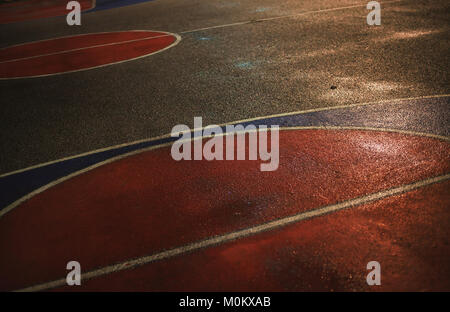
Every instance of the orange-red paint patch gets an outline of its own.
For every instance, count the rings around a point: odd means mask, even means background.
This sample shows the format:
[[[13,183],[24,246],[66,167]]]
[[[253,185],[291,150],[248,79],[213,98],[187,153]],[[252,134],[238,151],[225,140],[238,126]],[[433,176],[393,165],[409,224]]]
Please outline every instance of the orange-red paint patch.
[[[448,181],[377,202],[298,223],[276,230],[204,250],[136,268],[107,275],[83,282],[82,287],[61,287],[60,291],[258,291],[449,291],[450,259],[450,196],[448,192],[450,185]],[[381,268],[381,286],[368,286],[366,282],[368,261],[379,261]]]
[[[80,262],[84,272],[100,267],[157,252],[309,210],[450,172],[450,143],[431,138],[375,131],[337,130],[312,130],[292,131],[280,131],[280,162],[278,170],[273,172],[260,172],[260,161],[173,161],[168,147],[145,152],[102,166],[57,185],[33,197],[5,215],[0,220],[0,289],[16,289],[65,277],[65,267],[68,261],[75,260]],[[168,289],[172,282],[161,283],[162,275],[155,279],[144,280],[149,289]],[[332,226],[342,223],[347,226],[364,227],[356,218],[354,223],[339,219]],[[358,238],[349,236],[340,243],[351,247]],[[223,280],[231,274],[219,270],[215,273]],[[229,262],[239,259],[239,252],[229,255]],[[201,288],[206,285],[200,283],[187,289]],[[176,273],[166,275],[167,280],[175,278]],[[440,200],[441,193],[436,192],[431,195]],[[389,222],[402,222],[399,218]],[[377,245],[383,241],[376,237]],[[389,231],[393,225],[386,224]],[[342,253],[341,263],[346,256]],[[297,268],[293,262],[292,271]]]
[[[127,31],[123,32],[87,34],[40,41],[13,46],[0,50],[0,78],[15,78],[41,76],[83,70],[130,60],[152,54],[168,47],[175,43],[177,39],[174,35],[162,32],[146,31]]]

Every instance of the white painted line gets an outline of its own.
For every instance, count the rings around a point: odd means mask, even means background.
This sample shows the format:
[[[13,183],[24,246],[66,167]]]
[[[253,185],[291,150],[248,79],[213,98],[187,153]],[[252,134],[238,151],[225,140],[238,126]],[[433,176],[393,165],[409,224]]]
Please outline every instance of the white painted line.
[[[174,143],[172,142],[162,144],[144,148],[116,156],[94,164],[81,170],[77,171],[53,181],[31,192],[12,203],[1,210],[0,211],[0,218],[27,200],[40,193],[54,186],[79,175],[99,167],[128,157],[134,155],[164,147],[170,146]],[[408,135],[428,137],[441,140],[450,141],[450,138],[432,134],[409,131],[404,130],[390,129],[366,127],[351,127],[329,126],[307,126],[305,127],[300,126],[296,127],[280,127],[279,131],[296,130],[362,130],[371,131],[388,132],[399,133]],[[207,137],[190,137],[192,138],[181,141],[179,142],[200,140]],[[223,133],[217,136],[224,135],[228,135],[228,133]],[[251,132],[260,131],[258,130],[248,131]],[[233,133],[241,133],[239,131]],[[270,129],[266,129],[267,132]],[[241,132],[247,132],[245,130]]]
[[[355,126],[293,126],[291,127],[280,127],[280,130],[339,130],[351,130],[370,131],[387,132],[396,133],[415,136],[427,137],[450,142],[450,137],[443,136],[439,135],[405,130],[401,130],[389,128],[363,127]]]
[[[450,173],[409,184],[374,193],[335,204],[326,206],[273,221],[223,235],[214,237],[147,256],[104,267],[82,274],[81,278],[83,281],[108,274],[133,268],[153,262],[169,258],[205,248],[221,244],[285,226],[304,220],[335,212],[344,209],[358,206],[392,196],[401,194],[407,192],[429,185],[450,179]],[[40,291],[66,285],[66,279],[62,278],[57,280],[17,290],[23,292]]]
[[[167,34],[168,36],[172,36],[177,39],[170,45],[164,48],[154,52],[125,60],[86,68],[76,70],[66,71],[54,73],[40,75],[30,76],[20,76],[16,77],[0,78],[0,80],[4,80],[23,79],[43,77],[58,75],[69,73],[79,72],[108,66],[127,62],[143,58],[152,55],[162,52],[177,45],[180,42],[181,38],[178,34],[176,34],[164,31],[144,30],[131,30],[129,31],[152,32],[158,32]],[[108,32],[102,32],[100,33],[96,33],[82,34],[84,35],[97,34],[110,33]],[[71,36],[59,37],[64,38],[76,36],[80,35],[73,35]],[[14,45],[17,46],[23,45],[29,43],[23,43],[25,44]],[[40,40],[43,41],[53,40],[52,39],[48,39],[46,40]],[[123,31],[118,31],[114,33],[123,32]],[[33,41],[36,42],[41,42],[39,41]],[[9,48],[8,46],[4,49]]]
[[[0,64],[25,60],[31,59],[48,56],[62,54],[64,54],[77,51],[85,50],[93,48],[109,46],[122,44],[126,43],[130,43],[142,41],[164,37],[171,37],[171,35],[165,34],[167,35],[162,35],[142,38],[124,41],[108,43],[106,44],[102,44],[90,46],[68,50],[66,50],[50,53],[37,55],[26,57],[8,60],[4,61],[0,61]]]
[[[315,112],[331,110],[352,108],[355,107],[373,105],[379,105],[386,104],[392,102],[402,102],[416,100],[426,99],[443,98],[450,97],[450,94],[442,94],[438,95],[434,95],[413,97],[392,99],[377,101],[368,102],[351,104],[341,105],[334,106],[330,107],[317,108],[306,110],[289,112],[285,113],[274,114],[266,116],[249,118],[237,121],[234,123],[240,123],[258,120],[260,119],[264,119],[289,116],[293,115],[310,113]]]
[[[96,168],[114,161],[147,151],[154,149],[160,148],[166,146],[170,146],[173,142],[169,143],[158,145],[143,149],[138,150],[128,153],[117,156],[95,164],[81,170],[77,171],[53,181],[50,183],[43,186],[24,196],[6,207],[0,211],[0,218],[13,209],[22,203],[34,196],[48,189],[69,179]]]
[[[257,22],[260,22],[280,19],[297,17],[317,13],[321,13],[330,12],[348,9],[355,8],[366,7],[367,3],[367,2],[361,4],[357,4],[348,6],[323,9],[309,11],[301,12],[293,14],[264,18],[257,19],[227,24],[199,28],[191,30],[185,31],[180,32],[180,34],[190,33],[208,30],[213,29],[229,27],[242,25],[249,24]],[[390,1],[384,1],[379,4],[386,4],[400,2],[407,0],[392,0]]]
[[[290,112],[250,118],[226,123],[218,124],[221,126],[236,124],[252,121],[278,117],[283,117],[287,116],[305,114],[315,112],[330,110],[343,109],[362,106],[373,105],[379,105],[391,102],[400,102],[414,100],[438,98],[450,97],[450,94],[444,94],[440,95],[436,95],[415,97],[386,100],[370,102],[351,104],[336,106],[312,109],[307,110]],[[52,164],[97,153],[111,150],[142,143],[149,142],[170,137],[170,134],[166,134],[158,136],[115,145],[71,156],[66,157],[51,161],[38,164],[24,168],[1,174],[0,173],[0,178],[6,177],[15,174],[38,168]],[[200,129],[192,129],[193,132],[204,129],[204,127]],[[447,137],[441,137],[443,138],[448,139]]]
[[[80,37],[87,36],[93,34],[108,34],[112,33],[133,32],[150,32],[148,31],[154,32],[158,32],[169,33],[165,31],[143,30],[122,30],[120,31],[99,32],[93,33],[86,33],[74,34],[63,36],[55,37],[27,42],[12,45],[1,48],[0,47],[0,51],[15,47],[26,45],[33,43],[37,43],[41,42],[57,40],[57,39],[61,39],[75,37]]]

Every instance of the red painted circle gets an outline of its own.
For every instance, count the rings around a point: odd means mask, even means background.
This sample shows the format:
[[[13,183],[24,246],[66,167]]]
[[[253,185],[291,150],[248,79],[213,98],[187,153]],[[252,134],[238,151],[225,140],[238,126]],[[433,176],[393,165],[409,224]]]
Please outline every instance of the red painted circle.
[[[169,147],[143,152],[99,167],[59,184],[31,198],[0,218],[0,290],[16,289],[61,278],[65,273],[65,264],[74,259],[81,263],[85,272],[119,262],[147,255],[288,216],[450,172],[450,144],[432,138],[374,131],[287,130],[280,132],[280,159],[278,171],[260,172],[260,161],[173,161]],[[176,279],[190,273],[180,269],[154,279],[140,276],[148,290],[178,289]],[[194,289],[206,289],[207,280],[195,285]],[[419,229],[413,233],[418,237],[425,234]],[[221,277],[224,281],[232,277],[231,273]],[[334,223],[352,224],[337,219]],[[239,257],[230,255],[230,263]],[[388,222],[383,215],[378,222]],[[438,201],[441,193],[433,194]],[[129,276],[125,271],[116,274]],[[252,272],[259,275],[264,276],[264,272]]]
[[[170,33],[150,31],[126,31],[122,32],[98,33],[59,38],[34,42],[13,46],[0,50],[0,79],[43,76],[90,69],[134,59],[152,54],[174,45],[177,41],[177,37]]]

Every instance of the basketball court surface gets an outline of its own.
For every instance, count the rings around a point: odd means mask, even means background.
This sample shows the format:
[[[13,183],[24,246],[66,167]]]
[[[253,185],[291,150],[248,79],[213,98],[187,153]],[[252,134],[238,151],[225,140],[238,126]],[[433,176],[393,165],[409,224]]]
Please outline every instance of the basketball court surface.
[[[0,91],[1,95],[0,214],[0,291],[450,291],[450,80],[449,1],[413,0],[381,1],[381,26],[368,26],[366,1],[278,0],[111,0],[81,1],[81,26],[66,25],[66,0],[20,0],[0,2]],[[260,172],[261,160],[173,160],[171,128],[181,123],[193,128],[194,117],[203,117],[203,125],[279,126],[279,165],[276,171]],[[82,283],[79,287],[66,285],[67,263],[75,260],[81,264]],[[381,264],[381,285],[369,286],[366,280],[370,260]]]

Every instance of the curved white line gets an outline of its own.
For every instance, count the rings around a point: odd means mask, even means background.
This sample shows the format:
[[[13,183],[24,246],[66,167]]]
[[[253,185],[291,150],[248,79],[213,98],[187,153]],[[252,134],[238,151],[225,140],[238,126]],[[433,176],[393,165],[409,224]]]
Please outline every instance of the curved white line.
[[[156,32],[162,32],[164,31],[144,30],[123,30],[119,31],[109,31],[105,32],[87,33],[73,34],[65,36],[54,37],[45,39],[31,41],[29,42],[25,42],[8,46],[6,47],[0,48],[0,52],[3,50],[15,47],[26,45],[33,43],[38,43],[47,41],[51,41],[61,39],[75,37],[79,37],[86,36],[94,34],[107,34],[111,33],[132,32],[147,32],[151,31]],[[167,33],[169,32],[165,32],[163,33]]]
[[[143,32],[155,32],[164,33],[168,36],[172,36],[177,39],[170,45],[164,48],[154,52],[129,59],[96,66],[80,69],[47,74],[31,76],[7,77],[1,77],[0,80],[8,80],[23,79],[43,77],[58,75],[77,72],[85,71],[89,70],[108,66],[127,62],[135,60],[159,53],[164,51],[175,46],[180,42],[181,38],[182,37],[177,34],[164,31],[146,30],[130,30],[130,32],[136,31]],[[33,43],[45,41],[49,41],[55,39],[66,38],[73,37],[81,35],[73,35],[71,36],[66,36],[62,37],[30,42],[4,48],[5,49],[12,47]],[[111,33],[128,32],[126,31],[118,31],[114,32],[104,32],[94,33],[82,34],[83,36],[88,35],[98,34]],[[146,40],[150,40],[152,38],[146,38]],[[109,45],[108,43],[104,45]]]
[[[72,178],[87,172],[104,165],[109,164],[118,160],[126,158],[130,156],[165,147],[172,145],[174,143],[172,142],[162,144],[144,148],[116,156],[90,166],[62,177],[47,184],[31,192],[15,201],[0,211],[0,218],[27,200],[38,194],[43,192],[48,189]],[[279,131],[294,130],[358,130],[373,131],[397,133],[414,136],[420,136],[447,141],[450,141],[450,138],[432,134],[385,128],[357,127],[320,126],[311,126],[303,127],[280,127]],[[193,137],[182,141],[190,141],[201,140],[209,137],[206,136],[202,137]],[[237,131],[233,133],[250,132],[255,132],[259,131],[258,129],[251,131]],[[224,135],[222,136],[228,135],[226,132],[216,136]]]
[[[64,50],[56,52],[49,53],[20,58],[7,60],[3,61],[0,61],[0,64],[20,61],[43,57],[48,56],[62,54],[64,54],[77,51],[85,50],[93,48],[109,46],[118,45],[120,44],[136,42],[148,40],[155,39],[163,37],[171,37],[171,35],[169,35],[165,34],[165,35],[154,36],[150,37],[146,37],[142,38],[123,41],[107,43],[79,48],[77,48],[68,50]]]
[[[355,198],[338,203],[325,206],[272,221],[218,236],[207,238],[203,240],[192,243],[146,256],[103,267],[83,273],[81,277],[84,281],[89,279],[121,271],[130,269],[157,261],[162,260],[190,252],[225,243],[285,226],[305,220],[336,212],[345,209],[355,207],[389,197],[402,194],[408,192],[433,184],[446,181],[450,178],[450,174],[447,174],[384,190]],[[21,289],[16,291],[24,292],[39,291],[66,285],[66,278],[56,280]]]
[[[371,105],[376,105],[385,104],[391,102],[400,102],[404,101],[426,99],[450,97],[450,94],[444,94],[440,95],[436,95],[415,97],[386,100],[370,102],[352,104],[335,106],[290,112],[250,118],[219,124],[217,126],[222,126],[247,122],[271,118],[303,114],[321,111],[340,109]],[[149,142],[170,137],[170,133],[162,135],[124,143],[108,147],[102,148],[79,154],[62,158],[55,160],[42,163],[16,170],[2,174],[0,174],[0,178],[49,165],[52,164],[68,160],[93,154],[141,143]],[[205,127],[198,129],[192,129],[191,131],[196,131],[203,130]]]

